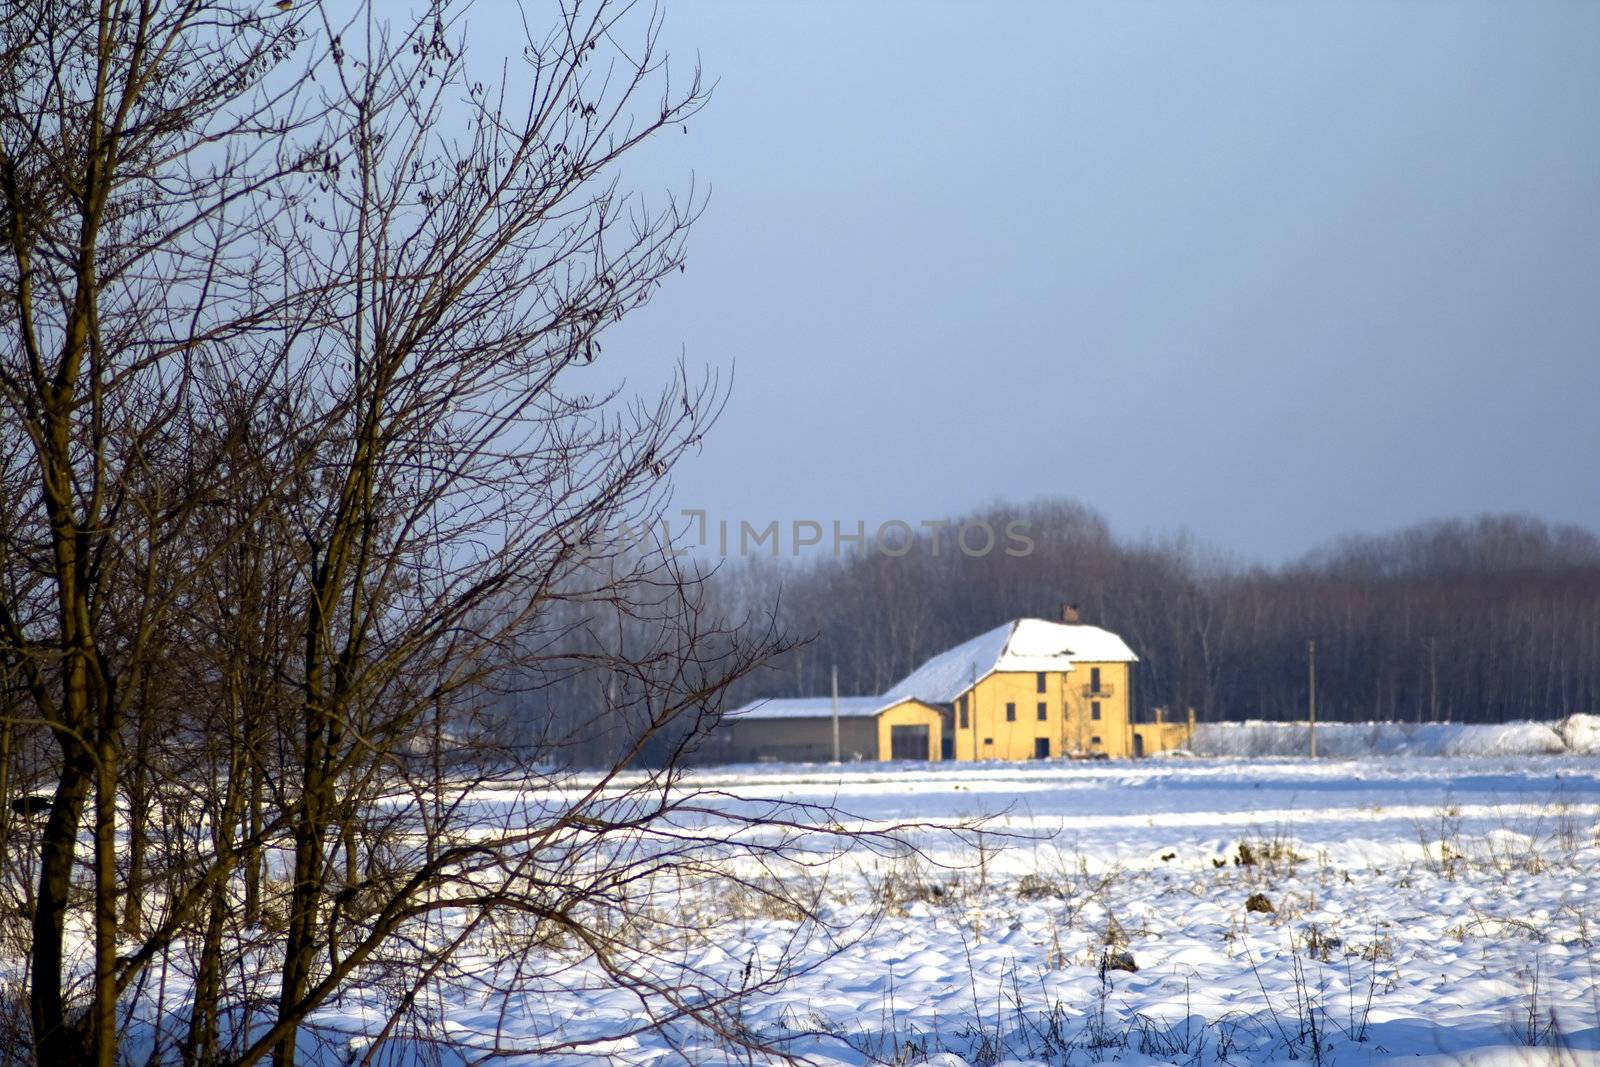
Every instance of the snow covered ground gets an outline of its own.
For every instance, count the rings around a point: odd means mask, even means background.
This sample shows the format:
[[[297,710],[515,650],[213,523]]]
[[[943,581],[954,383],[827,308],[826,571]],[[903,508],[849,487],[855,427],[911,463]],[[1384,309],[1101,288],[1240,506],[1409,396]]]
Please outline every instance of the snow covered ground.
[[[832,805],[845,829],[986,817],[977,837],[924,828],[899,832],[899,854],[849,850],[820,868],[783,875],[814,893],[828,930],[800,942],[791,916],[763,913],[759,901],[704,894],[682,903],[681,915],[739,916],[709,943],[683,942],[681,964],[702,983],[758,983],[785,954],[800,967],[778,990],[759,993],[740,1012],[739,1025],[817,1064],[1174,1063],[1600,1063],[1600,759],[1557,755],[1548,758],[1174,759],[1082,764],[781,766],[703,769],[690,784],[747,798]],[[531,1002],[489,993],[443,1005],[444,1034],[496,1029],[501,1049],[561,1038],[575,1046],[537,1063],[742,1063],[713,1036],[680,1026],[614,1037],[648,1018],[639,998],[612,992],[581,966],[565,977],[566,994]],[[360,1015],[331,1013],[321,1022],[358,1028]]]

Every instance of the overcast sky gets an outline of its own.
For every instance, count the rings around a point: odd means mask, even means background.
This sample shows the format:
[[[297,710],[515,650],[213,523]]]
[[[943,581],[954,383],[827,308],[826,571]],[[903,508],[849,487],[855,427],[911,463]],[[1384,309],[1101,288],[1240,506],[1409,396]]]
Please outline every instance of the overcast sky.
[[[606,344],[642,383],[663,357],[737,369],[730,405],[702,452],[677,470],[678,503],[733,520],[936,518],[994,501],[1068,495],[1102,511],[1117,532],[1135,537],[1183,528],[1244,559],[1284,560],[1346,530],[1380,531],[1427,518],[1512,509],[1600,528],[1600,120],[1600,2],[936,3],[665,0],[666,40],[679,61],[699,60],[720,85],[704,116],[635,165],[634,183],[682,185],[691,171],[713,194],[690,243],[689,269]]]

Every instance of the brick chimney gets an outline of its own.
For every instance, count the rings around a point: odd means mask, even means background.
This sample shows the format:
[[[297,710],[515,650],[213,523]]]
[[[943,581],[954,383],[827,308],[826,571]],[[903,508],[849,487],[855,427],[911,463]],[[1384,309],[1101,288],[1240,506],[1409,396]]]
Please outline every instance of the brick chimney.
[[[1077,624],[1080,618],[1077,604],[1063,604],[1061,610],[1061,618],[1063,623],[1068,624]]]

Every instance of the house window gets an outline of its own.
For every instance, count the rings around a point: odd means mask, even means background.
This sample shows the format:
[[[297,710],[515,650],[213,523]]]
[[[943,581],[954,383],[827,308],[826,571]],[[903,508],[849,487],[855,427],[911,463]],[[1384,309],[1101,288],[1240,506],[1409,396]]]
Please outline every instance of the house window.
[[[1101,692],[1101,669],[1098,667],[1091,667],[1090,680],[1091,691],[1097,693]]]
[[[1011,722],[1016,721],[1016,707],[1015,703],[1008,702],[1006,705],[1006,721]]]
[[[1036,691],[1039,693],[1046,693],[1046,672],[1036,672]]]
[[[1098,736],[1091,736],[1090,741],[1092,745],[1099,746],[1101,743],[1101,738]]]
[[[982,743],[987,746],[993,746],[993,738],[985,738]]]
[[[968,728],[969,724],[967,697],[963,694],[958,700],[957,704],[960,728]]]
[[[1038,721],[1047,721],[1047,702],[1038,702],[1036,706],[1036,713]]]
[[[1091,720],[1097,720],[1101,719],[1101,702],[1097,701],[1091,701]]]

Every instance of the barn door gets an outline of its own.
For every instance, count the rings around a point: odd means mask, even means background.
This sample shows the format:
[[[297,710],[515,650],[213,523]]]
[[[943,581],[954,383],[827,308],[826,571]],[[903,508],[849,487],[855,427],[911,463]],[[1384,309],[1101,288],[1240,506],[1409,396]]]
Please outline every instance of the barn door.
[[[929,732],[928,724],[920,725],[892,725],[890,729],[891,751],[890,758],[894,760],[926,760],[930,759]]]

